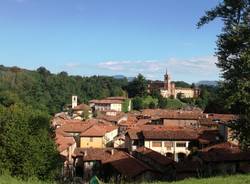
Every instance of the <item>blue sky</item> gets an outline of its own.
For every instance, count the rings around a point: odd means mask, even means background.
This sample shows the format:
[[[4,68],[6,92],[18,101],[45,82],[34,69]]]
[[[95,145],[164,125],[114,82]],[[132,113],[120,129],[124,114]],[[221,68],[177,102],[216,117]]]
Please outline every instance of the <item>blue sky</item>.
[[[0,0],[0,64],[8,66],[17,66],[29,69],[35,69],[42,65],[54,73],[66,70],[69,74],[86,76],[93,75],[113,75],[120,74],[128,76],[136,76],[139,72],[151,79],[162,79],[167,66],[173,80],[183,80],[189,82],[195,82],[201,80],[219,80],[219,71],[215,65],[216,59],[214,55],[216,46],[215,42],[221,29],[221,21],[216,21],[200,29],[196,29],[196,23],[205,11],[215,6],[219,0],[123,0]]]

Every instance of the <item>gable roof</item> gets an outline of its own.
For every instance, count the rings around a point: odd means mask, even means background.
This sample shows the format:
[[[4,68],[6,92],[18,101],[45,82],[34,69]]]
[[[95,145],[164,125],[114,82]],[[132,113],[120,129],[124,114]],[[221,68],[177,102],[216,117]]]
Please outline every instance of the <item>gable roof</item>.
[[[150,149],[143,146],[144,147],[140,147],[135,150],[135,152],[143,155],[151,159],[155,162],[161,165],[162,165],[166,166],[171,164],[175,164],[175,161],[171,159],[166,157],[159,153],[155,151]]]
[[[79,104],[81,105],[78,105],[72,109],[75,111],[82,110],[91,110],[91,109],[88,105],[84,104]]]
[[[189,110],[175,110],[157,109],[146,109],[142,111],[142,115],[144,116],[151,117],[153,119],[182,119],[193,120],[197,120],[201,118],[202,116],[202,112],[197,110],[187,111]]]
[[[90,127],[84,131],[79,135],[82,137],[103,137],[105,134],[114,130],[118,128],[116,126],[108,125],[94,125]]]
[[[92,100],[88,103],[101,104],[121,104],[124,102],[121,100],[115,100],[105,99],[99,100],[93,99],[95,100]]]
[[[124,176],[126,176],[130,178],[132,178],[141,174],[147,171],[152,171],[152,169],[147,165],[135,158],[127,153],[123,151],[117,151],[107,160],[103,163],[108,164],[109,164],[120,173]]]
[[[79,133],[84,131],[90,127],[95,123],[90,121],[85,122],[87,121],[73,120],[67,120],[69,121],[65,121],[65,122],[61,127],[64,132],[69,132],[73,133],[76,132],[74,133],[78,132]]]
[[[208,162],[223,162],[228,161],[226,162],[241,161],[250,161],[250,152],[242,152],[238,146],[228,142],[225,143],[217,144],[206,148],[200,151],[198,155],[203,161]]]
[[[70,146],[76,143],[74,138],[72,137],[67,136],[67,134],[66,134],[60,129],[56,129],[56,134],[55,141],[57,146],[57,150],[60,152],[61,152],[65,150]]]
[[[145,140],[194,140],[198,139],[198,134],[196,132],[189,130],[160,130],[158,131],[154,130],[152,131],[142,131],[143,136]]]

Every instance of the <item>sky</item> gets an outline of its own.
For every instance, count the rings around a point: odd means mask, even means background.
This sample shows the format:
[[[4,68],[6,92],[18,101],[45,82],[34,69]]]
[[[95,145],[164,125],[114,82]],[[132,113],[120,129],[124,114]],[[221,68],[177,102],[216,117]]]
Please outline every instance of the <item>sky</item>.
[[[218,4],[219,0],[103,0],[0,0],[0,64],[7,66],[15,66],[34,70],[41,66],[45,67],[53,73],[65,71],[72,75],[90,76],[95,75],[123,75],[132,77],[140,73],[149,79],[163,80],[163,76],[167,68],[173,80],[181,80],[192,83],[202,80],[218,80],[220,75],[215,63],[217,61],[215,56],[217,35],[221,32],[222,22],[217,20],[197,30],[196,25],[199,19],[205,12]]]

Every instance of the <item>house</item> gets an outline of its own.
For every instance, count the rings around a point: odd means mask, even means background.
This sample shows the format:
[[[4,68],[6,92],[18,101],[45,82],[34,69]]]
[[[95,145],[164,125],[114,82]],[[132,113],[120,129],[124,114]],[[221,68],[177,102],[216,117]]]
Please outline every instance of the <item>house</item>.
[[[198,134],[198,144],[199,142],[198,148],[202,149],[207,147],[210,146],[220,143],[224,142],[223,138],[220,133],[218,129],[211,129],[209,128],[205,129],[201,129],[201,128],[197,130]]]
[[[202,162],[203,168],[203,175],[206,176],[212,176],[220,174],[233,174],[246,171],[250,171],[250,152],[245,152],[240,150],[239,146],[231,143],[229,142],[225,142],[223,143],[217,144],[203,149],[198,152],[197,156],[200,160]]]
[[[159,125],[172,126],[186,127],[197,128],[199,127],[199,119],[203,116],[202,111],[196,110],[197,111],[191,110],[193,111],[185,110],[176,110],[158,109],[146,109],[142,111],[142,115],[143,117],[148,119],[149,117],[151,120],[151,124]]]
[[[92,118],[92,110],[88,105],[84,104],[79,104],[81,105],[78,105],[73,108],[72,109],[72,118],[78,120],[83,120],[85,119]]]
[[[94,99],[89,102],[90,107],[94,109],[96,111],[103,111],[112,110],[120,112],[123,110],[123,105],[126,105],[127,111],[130,111],[131,109],[131,100],[130,100],[125,97],[107,97],[107,98],[99,100]],[[128,103],[127,104],[124,102],[128,101]]]
[[[72,152],[73,154],[75,147],[76,149],[76,142],[74,138],[69,135],[65,134],[62,130],[58,129],[56,131],[55,143],[56,141],[57,148],[60,154],[64,159],[65,161],[72,162]]]
[[[65,122],[65,120],[69,120],[71,119],[69,115],[68,117],[68,114],[64,112],[59,113],[55,114],[56,115],[52,118],[51,123],[52,127],[57,128],[64,124]]]
[[[77,148],[74,153],[73,158],[74,156],[74,165],[76,173],[76,176],[82,177],[85,181],[89,181],[91,177],[95,175],[102,179],[103,181],[108,182],[114,180],[114,183],[118,183],[122,181],[129,181],[138,182],[144,180],[142,179],[146,179],[149,181],[157,176],[155,172],[148,166],[139,160],[138,160],[124,151],[111,148]]]
[[[100,176],[102,173],[102,166],[103,162],[109,158],[111,155],[112,157],[112,149],[102,148],[76,148],[73,155],[74,160],[73,165],[75,169],[75,176],[80,177],[84,179],[84,181],[89,181],[91,177],[95,175]]]
[[[81,132],[80,135],[80,147],[83,148],[91,148],[89,147],[96,148],[103,148],[114,145],[113,144],[113,140],[118,134],[118,128],[117,126],[109,125],[100,125],[96,124]]]
[[[191,130],[184,130],[179,129],[175,130],[162,130],[156,131],[158,130],[150,131],[142,131],[142,133],[144,140],[144,146],[162,154],[162,155],[166,155],[167,157],[172,158],[176,161],[178,161],[182,160],[188,156],[190,152],[189,147],[189,143],[192,141],[196,141],[198,137],[196,132],[195,132]]]
[[[119,135],[118,136],[114,138],[113,143],[113,147],[116,148],[125,148],[125,135],[123,134]]]
[[[127,115],[123,112],[119,112],[112,110],[113,111],[109,110],[111,111],[103,111],[99,113],[98,114],[96,118],[97,119],[103,120],[113,123],[115,125],[116,125],[123,121],[127,121]]]
[[[125,146],[129,151],[133,151],[142,146],[153,150],[163,155],[178,161],[183,159],[190,154],[189,146],[191,142],[197,142],[199,137],[198,132],[192,129],[183,128],[175,127],[168,127],[156,125],[145,125],[140,128],[133,128],[128,131],[125,136]]]
[[[131,155],[123,151],[115,151],[112,156],[108,159],[104,161],[103,170],[104,168],[104,181],[107,182],[111,181],[111,179],[113,179],[115,184],[116,183],[120,183],[122,181],[139,183],[143,181],[151,181],[155,179],[159,176],[157,171],[156,171],[149,166],[137,159]]]
[[[74,151],[76,147],[76,142],[74,138],[66,134],[60,129],[60,128],[56,130],[56,133],[55,142],[57,146],[57,149],[64,163],[63,166],[62,171],[62,175],[68,177],[72,176],[73,174],[73,167],[72,169],[73,158],[72,156]]]
[[[167,157],[155,151],[145,147],[140,147],[133,152],[133,156],[139,160],[140,160],[148,165],[155,170],[156,170],[161,174],[158,179],[159,180],[167,180],[171,181],[174,180],[175,176],[176,163],[174,160]]]

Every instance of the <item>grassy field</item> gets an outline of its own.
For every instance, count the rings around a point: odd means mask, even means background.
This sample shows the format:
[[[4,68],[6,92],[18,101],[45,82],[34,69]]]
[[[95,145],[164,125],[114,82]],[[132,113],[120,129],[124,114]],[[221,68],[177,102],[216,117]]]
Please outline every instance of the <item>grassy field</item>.
[[[213,177],[204,179],[189,179],[176,182],[170,182],[172,183],[164,182],[155,182],[155,184],[250,184],[250,175],[236,175],[234,176],[217,177]],[[15,178],[11,177],[7,175],[3,175],[5,176],[0,176],[0,184],[49,184],[44,182],[43,182],[35,180],[35,179],[28,181],[22,181]]]
[[[234,176],[216,177],[207,178],[203,179],[190,179],[174,182],[169,183],[167,182],[157,182],[154,184],[250,184],[250,175],[234,175]]]
[[[42,182],[35,179],[32,179],[28,181],[23,181],[19,179],[12,177],[8,175],[3,175],[1,176],[0,177],[0,184],[47,184],[49,183]]]

